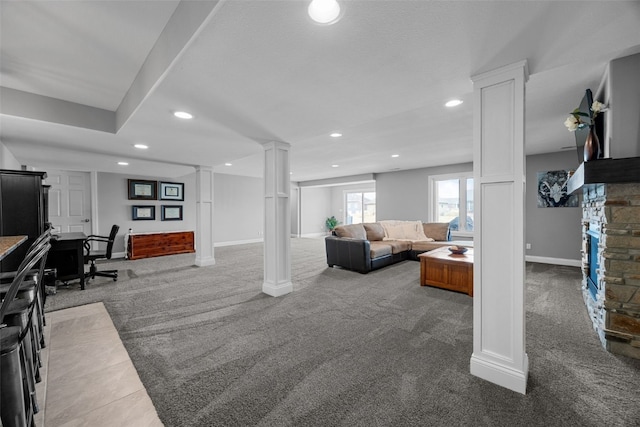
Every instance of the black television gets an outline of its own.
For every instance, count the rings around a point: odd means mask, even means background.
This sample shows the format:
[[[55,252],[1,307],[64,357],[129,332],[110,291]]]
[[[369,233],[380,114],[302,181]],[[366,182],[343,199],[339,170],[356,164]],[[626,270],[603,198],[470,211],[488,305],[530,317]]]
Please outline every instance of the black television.
[[[604,122],[602,113],[596,116],[595,121],[593,118],[593,112],[590,110],[593,103],[593,97],[591,89],[586,89],[585,94],[576,110],[587,115],[583,120],[588,123],[594,123],[595,131],[599,141],[599,151],[598,158],[602,158],[604,155]],[[589,126],[584,126],[574,131],[578,158],[578,162],[581,163],[584,161],[584,147],[589,130]]]

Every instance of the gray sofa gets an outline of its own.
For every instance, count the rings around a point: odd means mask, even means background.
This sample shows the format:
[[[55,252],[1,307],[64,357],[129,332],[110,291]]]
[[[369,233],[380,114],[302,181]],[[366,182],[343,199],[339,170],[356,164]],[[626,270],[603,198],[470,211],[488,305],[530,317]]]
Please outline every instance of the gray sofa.
[[[334,229],[331,235],[325,238],[327,262],[329,267],[339,266],[347,269],[365,273],[405,260],[418,260],[418,254],[441,247],[454,245],[473,246],[473,241],[459,241],[455,242],[450,240],[449,223],[421,223],[424,235],[415,239],[408,238],[396,239],[388,234],[389,229],[384,227],[381,222],[373,223],[355,224],[339,226]],[[409,227],[417,221],[406,222]],[[404,225],[402,221],[398,221],[400,226]]]

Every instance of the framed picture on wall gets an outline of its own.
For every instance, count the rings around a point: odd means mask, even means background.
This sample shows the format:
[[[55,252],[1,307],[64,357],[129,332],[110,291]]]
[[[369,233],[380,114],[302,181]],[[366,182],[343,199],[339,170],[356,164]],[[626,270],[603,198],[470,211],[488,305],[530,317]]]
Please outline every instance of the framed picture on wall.
[[[155,206],[137,206],[133,205],[132,208],[132,220],[155,220]]]
[[[567,193],[567,186],[570,175],[569,171],[565,170],[559,170],[555,171],[549,171],[537,172],[538,189],[537,196],[537,208],[578,207],[578,195]]]
[[[184,184],[182,183],[164,182],[160,182],[160,200],[167,200],[184,201]]]
[[[183,207],[179,205],[174,206],[168,205],[161,205],[161,221],[176,221],[183,220]]]
[[[157,182],[155,181],[144,180],[128,179],[128,200],[157,200]]]

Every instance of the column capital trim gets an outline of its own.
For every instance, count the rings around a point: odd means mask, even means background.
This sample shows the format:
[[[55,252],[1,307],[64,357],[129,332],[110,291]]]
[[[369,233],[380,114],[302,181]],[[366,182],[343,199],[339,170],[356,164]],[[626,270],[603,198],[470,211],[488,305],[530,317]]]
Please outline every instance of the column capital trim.
[[[279,148],[289,150],[291,146],[291,144],[285,142],[279,141],[268,141],[270,142],[261,143],[261,144],[265,150],[267,150],[273,148]]]
[[[529,78],[529,74],[528,61],[526,59],[507,65],[485,72],[473,75],[471,77],[472,82],[476,84],[482,81],[487,80],[491,81],[494,80],[501,82],[505,80],[504,75],[508,74],[514,77],[521,71],[525,82],[527,82]]]

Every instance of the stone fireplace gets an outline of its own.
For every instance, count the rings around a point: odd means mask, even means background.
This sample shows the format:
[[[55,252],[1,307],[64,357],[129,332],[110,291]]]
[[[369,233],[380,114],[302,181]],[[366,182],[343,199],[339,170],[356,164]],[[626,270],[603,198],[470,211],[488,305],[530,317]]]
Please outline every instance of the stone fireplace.
[[[613,353],[640,359],[640,183],[635,183],[586,184],[583,189],[582,245],[583,297],[595,330],[605,348]]]

